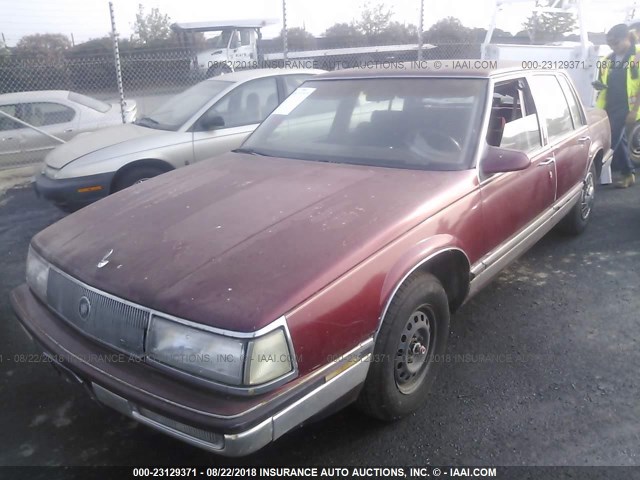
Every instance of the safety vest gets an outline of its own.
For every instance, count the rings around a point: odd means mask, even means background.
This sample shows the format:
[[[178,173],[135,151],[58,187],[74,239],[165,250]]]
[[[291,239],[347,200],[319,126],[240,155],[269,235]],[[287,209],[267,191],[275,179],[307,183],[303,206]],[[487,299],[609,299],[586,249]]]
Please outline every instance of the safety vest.
[[[636,45],[635,50],[635,55],[632,55],[629,59],[626,67],[627,73],[627,94],[630,111],[634,108],[637,96],[640,94],[640,45]],[[610,58],[612,57],[607,57],[600,62],[600,81],[606,85],[608,84],[608,77],[610,70],[611,63],[615,61]],[[607,91],[606,89],[599,92],[597,99],[596,106],[603,109],[606,107],[606,95]],[[639,72],[638,77],[634,79],[631,74],[631,65],[635,65]],[[636,119],[636,121],[640,121],[640,111],[639,109]]]

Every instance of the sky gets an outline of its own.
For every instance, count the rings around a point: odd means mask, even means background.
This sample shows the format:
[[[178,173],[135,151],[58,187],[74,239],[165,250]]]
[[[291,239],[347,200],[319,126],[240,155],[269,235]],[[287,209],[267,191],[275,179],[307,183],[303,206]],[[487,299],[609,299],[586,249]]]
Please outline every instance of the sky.
[[[94,38],[106,35],[110,30],[109,6],[107,0],[0,0],[0,32],[9,46],[13,46],[23,35],[38,33],[62,33],[74,38],[76,44]],[[147,13],[154,7],[169,15],[172,21],[179,22],[246,19],[275,19],[281,23],[264,29],[263,34],[265,38],[277,36],[282,26],[282,0],[113,0],[117,30],[121,37],[129,38],[139,3],[142,3]],[[289,27],[304,27],[314,35],[319,35],[336,22],[349,22],[359,18],[364,0],[287,0],[287,21]],[[487,28],[495,0],[425,0],[424,24],[426,29],[438,20],[450,16],[458,17],[465,26]],[[603,32],[615,24],[624,21],[628,7],[633,4],[634,0],[584,0],[585,26],[590,31]],[[524,2],[503,7],[497,18],[497,27],[514,33],[520,30],[522,23],[531,12],[534,1]],[[393,19],[400,22],[418,24],[420,0],[382,0],[394,13]],[[372,0],[373,5],[379,0]]]

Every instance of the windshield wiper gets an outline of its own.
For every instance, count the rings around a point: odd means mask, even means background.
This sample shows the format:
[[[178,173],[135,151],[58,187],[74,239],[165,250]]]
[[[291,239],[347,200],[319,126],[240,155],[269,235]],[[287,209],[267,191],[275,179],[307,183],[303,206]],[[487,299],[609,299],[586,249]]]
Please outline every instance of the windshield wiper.
[[[150,117],[146,116],[136,120],[135,124],[143,124],[143,122],[149,124],[153,125],[157,125],[160,123],[159,122]]]
[[[266,153],[258,151],[254,149],[248,148],[237,148],[239,149],[232,150],[232,152],[237,153],[243,153],[253,155],[264,156],[268,157],[271,155],[266,154]]]

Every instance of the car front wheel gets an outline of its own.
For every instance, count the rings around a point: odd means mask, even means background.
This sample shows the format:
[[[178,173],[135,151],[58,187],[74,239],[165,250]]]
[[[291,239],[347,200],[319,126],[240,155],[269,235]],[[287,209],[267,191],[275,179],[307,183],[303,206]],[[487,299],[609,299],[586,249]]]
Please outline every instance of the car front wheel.
[[[138,167],[121,173],[114,183],[113,191],[116,192],[124,189],[136,184],[141,183],[149,179],[164,173],[164,170],[153,167]]]
[[[439,280],[433,275],[426,273],[415,273],[398,290],[389,307],[378,334],[367,378],[356,404],[365,413],[376,418],[388,421],[398,419],[412,413],[424,404],[445,350],[449,333],[450,316],[447,295]]]

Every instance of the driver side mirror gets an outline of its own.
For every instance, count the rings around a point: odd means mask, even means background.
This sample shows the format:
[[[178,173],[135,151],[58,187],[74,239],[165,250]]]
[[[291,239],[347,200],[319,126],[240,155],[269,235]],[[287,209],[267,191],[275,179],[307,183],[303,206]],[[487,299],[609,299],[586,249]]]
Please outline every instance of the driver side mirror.
[[[218,115],[211,115],[209,116],[205,114],[199,121],[199,125],[200,129],[204,131],[208,131],[225,126],[225,122],[222,116]]]
[[[484,156],[481,161],[481,168],[483,173],[490,174],[518,171],[524,170],[531,165],[531,160],[528,155],[521,151],[495,147],[496,146],[488,146]]]

